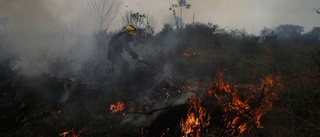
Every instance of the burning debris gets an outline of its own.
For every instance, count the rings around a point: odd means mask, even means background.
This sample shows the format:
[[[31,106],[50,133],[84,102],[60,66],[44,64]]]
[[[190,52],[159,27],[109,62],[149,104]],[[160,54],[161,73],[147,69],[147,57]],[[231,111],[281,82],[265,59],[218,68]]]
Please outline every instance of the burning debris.
[[[77,131],[75,131],[74,127],[73,129],[66,131],[60,134],[60,137],[80,137],[82,133],[86,131],[86,129],[81,129]]]

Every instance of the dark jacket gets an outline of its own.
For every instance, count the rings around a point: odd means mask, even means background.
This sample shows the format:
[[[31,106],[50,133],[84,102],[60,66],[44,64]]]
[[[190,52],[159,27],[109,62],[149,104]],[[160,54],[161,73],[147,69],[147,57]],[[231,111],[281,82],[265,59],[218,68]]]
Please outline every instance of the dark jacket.
[[[129,43],[133,40],[131,36],[125,33],[121,32],[111,38],[108,44],[108,59],[111,60],[116,58],[117,57],[121,56],[123,52],[123,48],[124,49],[129,53],[129,55],[133,57],[132,58],[136,59],[138,56],[138,54],[130,47]]]

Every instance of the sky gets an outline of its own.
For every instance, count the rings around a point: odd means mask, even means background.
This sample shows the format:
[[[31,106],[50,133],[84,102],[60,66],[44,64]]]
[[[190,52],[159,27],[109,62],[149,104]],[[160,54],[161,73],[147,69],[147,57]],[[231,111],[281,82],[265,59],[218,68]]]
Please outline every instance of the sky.
[[[186,0],[187,3],[191,4],[191,9],[183,9],[183,23],[192,23],[194,14],[194,20],[198,22],[218,24],[221,28],[232,29],[241,29],[245,28],[248,33],[252,33],[259,34],[259,31],[264,27],[272,28],[282,24],[286,24],[299,25],[304,27],[306,31],[318,26],[320,22],[320,14],[317,14],[314,9],[320,8],[320,0]],[[0,16],[11,16],[24,21],[30,19],[34,21],[32,23],[38,24],[49,18],[57,18],[64,22],[80,24],[82,31],[86,32],[90,32],[90,30],[97,28],[97,24],[93,18],[89,15],[87,5],[87,0],[34,0],[30,1],[16,0],[0,0]],[[119,13],[118,20],[126,11],[131,10],[153,16],[157,22],[157,31],[161,30],[164,17],[172,14],[169,8],[172,4],[176,4],[178,0],[116,0],[122,2]],[[119,27],[119,23],[115,20],[110,27],[114,28]]]

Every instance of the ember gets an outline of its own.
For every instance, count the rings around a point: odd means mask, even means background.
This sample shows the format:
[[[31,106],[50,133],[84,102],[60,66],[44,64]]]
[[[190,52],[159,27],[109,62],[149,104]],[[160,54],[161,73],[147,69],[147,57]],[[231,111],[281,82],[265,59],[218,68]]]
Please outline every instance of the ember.
[[[180,49],[180,52],[181,56],[189,57],[192,56],[197,56],[206,55],[206,53],[202,51],[196,51],[192,49],[188,50],[184,49]]]
[[[66,131],[60,134],[60,137],[78,137],[85,131],[87,130],[85,129],[81,129],[77,132],[73,131],[75,130],[73,129]]]
[[[113,112],[111,113],[116,113],[123,110],[124,108],[124,102],[122,101],[120,101],[116,104],[111,104],[110,106],[110,110]]]

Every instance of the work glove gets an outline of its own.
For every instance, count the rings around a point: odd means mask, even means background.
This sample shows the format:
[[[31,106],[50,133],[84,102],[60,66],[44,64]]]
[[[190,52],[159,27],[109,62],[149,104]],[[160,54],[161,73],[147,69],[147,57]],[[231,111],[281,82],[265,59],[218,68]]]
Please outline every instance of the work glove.
[[[139,62],[143,62],[144,60],[145,59],[141,56],[139,55],[138,54],[137,59]]]

